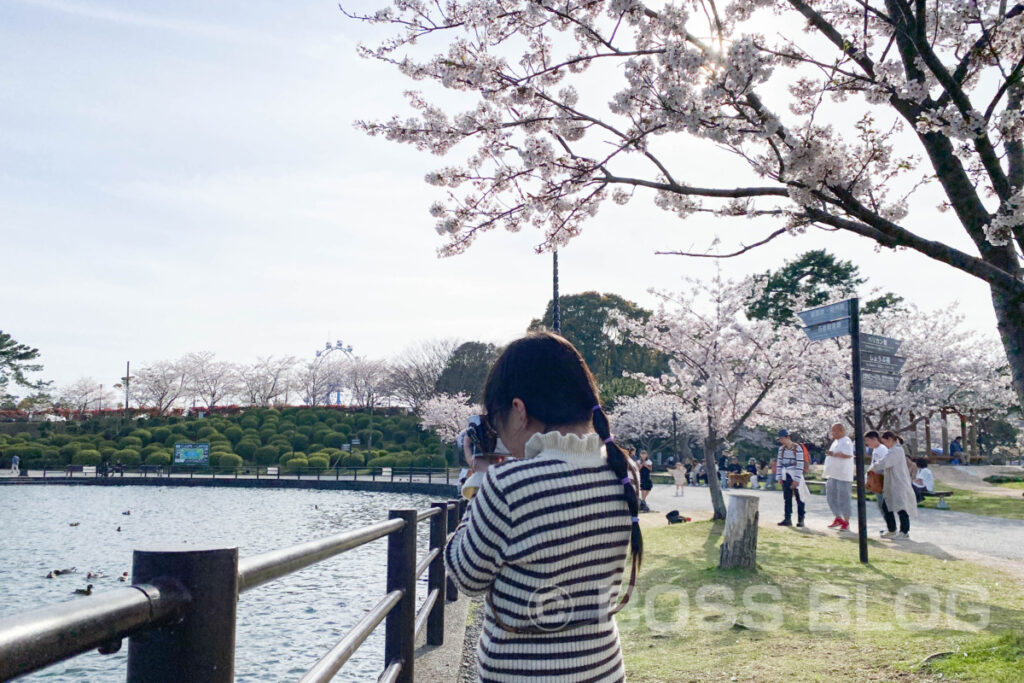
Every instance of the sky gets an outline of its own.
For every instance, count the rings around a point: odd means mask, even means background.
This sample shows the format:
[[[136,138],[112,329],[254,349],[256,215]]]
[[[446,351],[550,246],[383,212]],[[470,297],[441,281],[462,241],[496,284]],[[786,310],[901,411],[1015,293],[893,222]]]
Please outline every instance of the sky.
[[[385,359],[422,340],[444,338],[508,343],[542,314],[551,295],[551,255],[534,253],[541,234],[488,232],[464,255],[442,259],[428,206],[442,197],[422,179],[429,170],[451,162],[358,132],[352,122],[407,112],[401,92],[413,86],[392,68],[359,58],[355,47],[382,34],[343,16],[334,1],[113,2],[96,0],[7,0],[0,4],[0,249],[3,255],[0,329],[40,351],[44,378],[63,386],[85,376],[112,385],[123,375],[126,360],[135,367],[197,351],[214,351],[220,359],[246,363],[268,354],[310,358],[327,340],[341,340],[361,356]],[[772,228],[740,222],[723,225],[704,215],[683,222],[639,199],[622,208],[609,204],[559,256],[561,292],[610,291],[649,307],[655,302],[648,288],[678,288],[682,276],[708,277],[718,265],[730,278],[765,271],[808,249],[825,248],[857,264],[873,284],[929,309],[959,300],[971,326],[995,330],[987,288],[977,280],[912,252],[877,251],[872,243],[854,236],[817,232],[786,238],[725,262],[653,254],[657,250],[704,251],[718,233],[723,251],[763,238]],[[924,233],[958,242],[949,216],[925,211]],[[701,177],[727,174],[714,156],[693,155]],[[368,11],[380,4],[360,0],[351,9]]]

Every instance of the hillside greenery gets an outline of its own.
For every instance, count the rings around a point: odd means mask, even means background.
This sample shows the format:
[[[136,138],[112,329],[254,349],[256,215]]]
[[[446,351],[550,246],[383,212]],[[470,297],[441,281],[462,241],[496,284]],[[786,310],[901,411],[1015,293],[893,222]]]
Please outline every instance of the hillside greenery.
[[[28,433],[0,434],[0,466],[7,467],[13,455],[20,455],[22,469],[61,468],[70,464],[95,465],[111,462],[133,467],[143,464],[167,466],[171,461],[176,443],[210,443],[210,467],[281,466],[287,471],[340,467],[445,467],[450,454],[435,434],[422,429],[416,416],[397,409],[369,412],[335,408],[292,407],[281,409],[248,408],[236,415],[214,415],[209,417],[129,419],[110,417],[43,425],[38,437]],[[341,447],[357,438],[361,442],[346,453]]]

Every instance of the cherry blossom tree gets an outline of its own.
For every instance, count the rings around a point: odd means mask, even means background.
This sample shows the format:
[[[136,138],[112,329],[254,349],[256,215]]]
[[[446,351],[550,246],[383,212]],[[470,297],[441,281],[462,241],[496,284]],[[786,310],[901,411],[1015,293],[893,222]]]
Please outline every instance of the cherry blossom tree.
[[[159,361],[143,367],[137,371],[132,386],[133,393],[140,406],[153,408],[158,416],[166,415],[176,401],[187,393],[189,380],[186,363],[183,359],[176,361]]]
[[[726,510],[723,496],[716,476],[715,451],[732,439],[745,424],[756,420],[759,408],[776,392],[783,392],[794,381],[810,343],[798,329],[787,327],[775,328],[770,322],[746,318],[745,311],[755,286],[752,280],[737,282],[723,279],[720,275],[706,283],[693,280],[689,289],[679,293],[655,292],[663,301],[648,321],[634,321],[620,317],[619,322],[637,343],[665,354],[669,359],[669,372],[659,377],[636,376],[645,382],[649,393],[671,395],[688,406],[702,426],[704,449],[715,519],[725,519]]]
[[[927,423],[934,415],[957,414],[976,418],[982,415],[1001,416],[1014,407],[1017,398],[1011,387],[1004,350],[994,339],[964,325],[964,319],[955,306],[925,312],[908,303],[896,310],[888,310],[863,317],[861,326],[863,331],[892,337],[903,341],[898,353],[906,359],[902,368],[900,382],[894,391],[865,389],[863,393],[865,426],[871,429],[888,429],[905,433],[915,433],[918,424]],[[846,338],[814,342],[802,358],[800,370],[786,392],[778,392],[761,407],[761,416],[768,424],[783,425],[796,430],[806,439],[826,438],[828,427],[836,421],[852,424],[853,406],[850,349],[850,339]]]
[[[390,363],[391,383],[396,399],[418,411],[422,403],[437,393],[436,388],[438,381],[459,343],[451,339],[422,341],[408,348]]]
[[[1024,116],[1024,3],[1004,0],[913,2],[909,0],[749,0],[646,3],[641,0],[395,0],[388,6],[357,19],[396,27],[393,37],[360,50],[433,89],[407,93],[412,115],[357,123],[364,131],[438,155],[457,154],[461,158],[426,177],[446,194],[430,210],[445,241],[442,254],[458,254],[487,230],[535,228],[544,233],[541,248],[557,248],[576,236],[606,201],[647,200],[683,219],[700,213],[756,219],[745,224],[758,233],[738,254],[778,237],[814,229],[849,232],[875,241],[880,247],[911,249],[984,281],[990,291],[1015,390],[1024,401]],[[722,183],[693,159],[717,155]],[[929,212],[936,204],[949,218],[938,222]]]
[[[423,427],[435,431],[442,440],[448,443],[454,442],[460,432],[466,428],[470,416],[481,413],[482,409],[477,405],[471,405],[468,395],[460,392],[454,395],[440,394],[425,400],[420,407],[420,420]]]
[[[243,395],[251,405],[267,407],[273,404],[277,398],[285,393],[297,360],[294,356],[268,356],[259,358],[252,364],[238,367],[238,383],[241,387]]]
[[[699,434],[701,426],[694,410],[674,395],[662,393],[651,393],[633,397],[624,397],[617,400],[613,411],[608,417],[617,438],[634,442],[642,449],[652,451],[655,445],[672,436],[673,412],[677,419],[677,436],[685,442],[690,434]]]
[[[237,378],[238,372],[236,367],[232,363],[217,360],[213,352],[206,351],[187,354],[183,361],[185,365],[191,388],[194,393],[211,412],[218,402],[237,394],[240,389]]]

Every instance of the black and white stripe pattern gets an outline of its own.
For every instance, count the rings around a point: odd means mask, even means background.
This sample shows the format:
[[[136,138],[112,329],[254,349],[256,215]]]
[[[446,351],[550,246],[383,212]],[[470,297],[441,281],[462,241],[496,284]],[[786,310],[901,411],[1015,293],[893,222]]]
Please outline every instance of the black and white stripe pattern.
[[[479,675],[484,682],[532,681],[568,682],[625,680],[617,627],[607,611],[617,603],[629,546],[631,521],[621,482],[607,465],[601,440],[595,433],[582,437],[552,433],[535,435],[527,445],[527,458],[491,468],[445,554],[449,573],[465,593],[478,594],[491,591],[491,603],[503,624],[532,631],[523,635],[505,631],[495,621],[488,606],[477,655]]]

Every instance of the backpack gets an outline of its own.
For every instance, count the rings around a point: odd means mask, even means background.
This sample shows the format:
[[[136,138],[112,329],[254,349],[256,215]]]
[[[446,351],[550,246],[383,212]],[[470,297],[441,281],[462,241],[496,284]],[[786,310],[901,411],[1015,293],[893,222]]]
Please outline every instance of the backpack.
[[[811,461],[808,448],[803,443],[799,444],[799,445],[803,451],[804,457],[804,470],[806,473],[809,469]]]

